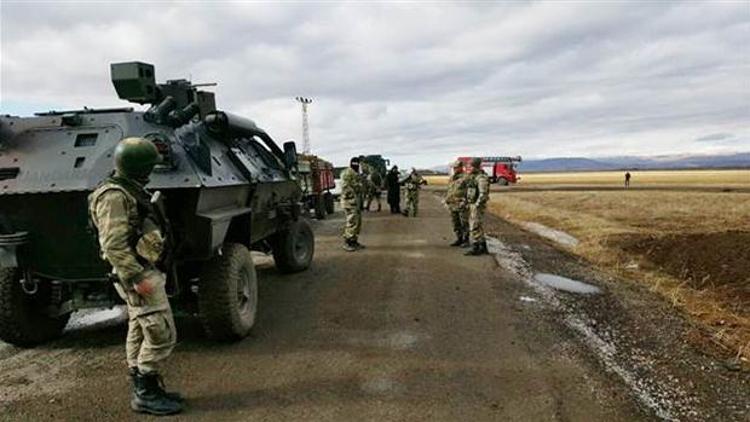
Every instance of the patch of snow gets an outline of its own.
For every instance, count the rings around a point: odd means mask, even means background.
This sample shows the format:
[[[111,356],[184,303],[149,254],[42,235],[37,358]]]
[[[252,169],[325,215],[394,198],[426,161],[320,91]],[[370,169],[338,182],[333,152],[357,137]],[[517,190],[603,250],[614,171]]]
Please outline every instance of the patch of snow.
[[[540,283],[558,290],[582,294],[596,294],[602,292],[598,287],[572,279],[556,275],[543,273],[538,273],[534,275],[534,280]]]
[[[534,233],[551,240],[565,247],[575,247],[579,244],[579,240],[564,231],[557,230],[535,222],[525,222],[520,225],[526,229]]]
[[[114,325],[119,324],[127,320],[127,312],[126,307],[123,305],[108,309],[110,308],[102,308],[82,310],[75,313],[72,316],[66,327],[66,331],[76,330],[93,326],[102,325]]]

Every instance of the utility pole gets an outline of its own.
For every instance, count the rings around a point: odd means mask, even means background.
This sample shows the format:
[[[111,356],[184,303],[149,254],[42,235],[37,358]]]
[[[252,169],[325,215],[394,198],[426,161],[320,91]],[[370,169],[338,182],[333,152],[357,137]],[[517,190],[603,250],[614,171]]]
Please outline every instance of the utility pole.
[[[296,101],[302,105],[302,119],[303,141],[303,153],[310,154],[311,150],[310,140],[309,135],[308,110],[307,106],[312,103],[312,99],[304,97],[296,97]]]

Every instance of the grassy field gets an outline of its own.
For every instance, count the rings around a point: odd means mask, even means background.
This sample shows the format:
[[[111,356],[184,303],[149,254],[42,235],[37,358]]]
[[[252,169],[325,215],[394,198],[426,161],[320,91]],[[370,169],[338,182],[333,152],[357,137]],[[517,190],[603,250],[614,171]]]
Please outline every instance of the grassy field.
[[[686,186],[697,187],[704,186],[713,187],[720,186],[729,188],[744,187],[750,187],[750,170],[671,170],[667,171],[631,171],[631,187],[646,186]],[[616,186],[622,186],[624,179],[624,172],[618,171],[608,171],[604,172],[572,172],[550,173],[521,173],[521,180],[516,186],[520,187],[527,186],[553,185],[586,186],[592,185],[603,186],[607,185]],[[430,185],[443,185],[447,183],[447,176],[425,176]]]
[[[606,271],[626,279],[644,283],[693,317],[703,328],[700,337],[718,345],[728,353],[750,357],[750,193],[649,190],[639,191],[556,191],[494,192],[489,208],[491,212],[515,223],[534,222],[568,232],[581,242],[572,250]],[[696,172],[635,172],[632,183],[678,184],[692,186],[709,182],[726,186],[750,185],[750,172],[734,171]],[[587,185],[616,181],[612,175],[603,173],[576,173],[564,175],[528,175],[523,182],[546,180],[551,184],[576,183]]]

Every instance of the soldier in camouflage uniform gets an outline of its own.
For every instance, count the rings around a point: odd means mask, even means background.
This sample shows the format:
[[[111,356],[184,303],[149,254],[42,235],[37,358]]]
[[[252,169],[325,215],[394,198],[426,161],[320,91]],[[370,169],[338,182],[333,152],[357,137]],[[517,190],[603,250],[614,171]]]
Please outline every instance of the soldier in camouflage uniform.
[[[370,193],[373,188],[370,178],[370,174],[372,170],[368,164],[362,161],[362,157],[360,156],[360,171],[359,175],[362,187],[360,193],[360,208],[363,212],[365,210],[369,211],[369,204],[368,200]]]
[[[126,355],[134,390],[130,406],[134,411],[159,415],[173,414],[182,411],[182,396],[164,391],[159,368],[172,352],[176,341],[176,331],[172,313],[165,288],[166,277],[157,267],[164,252],[167,229],[166,220],[160,211],[151,201],[151,194],[144,188],[153,169],[160,160],[160,156],[154,144],[142,138],[127,138],[118,143],[114,153],[116,171],[89,196],[89,210],[91,219],[97,231],[102,258],[110,263],[117,280],[115,286],[118,293],[126,303],[129,317],[126,344]]]
[[[465,255],[482,255],[488,253],[485,236],[483,228],[483,221],[486,205],[489,199],[489,179],[486,173],[481,169],[481,158],[474,158],[471,162],[471,170],[467,178],[467,202],[469,206],[469,226],[472,249],[468,251]]]
[[[365,247],[358,242],[358,237],[361,229],[362,219],[362,202],[364,191],[363,181],[359,173],[360,159],[354,156],[350,161],[350,166],[341,173],[341,205],[344,211],[345,217],[345,226],[343,232],[344,243],[343,248],[347,251],[352,252]]]
[[[426,185],[427,183],[416,171],[413,167],[408,177],[401,183],[405,186],[406,192],[406,208],[402,214],[407,217],[409,216],[416,217],[418,212],[419,196],[419,192],[422,185]]]
[[[468,207],[466,198],[467,184],[467,175],[464,171],[464,163],[461,161],[455,161],[452,165],[453,173],[450,178],[445,199],[445,203],[451,214],[453,229],[457,239],[449,246],[454,246],[469,247],[468,217]]]
[[[381,201],[381,195],[383,182],[381,174],[375,168],[371,168],[368,177],[369,189],[367,201],[365,208],[368,211],[370,211],[370,207],[373,200],[375,200],[377,204],[377,211],[380,212],[382,208]]]

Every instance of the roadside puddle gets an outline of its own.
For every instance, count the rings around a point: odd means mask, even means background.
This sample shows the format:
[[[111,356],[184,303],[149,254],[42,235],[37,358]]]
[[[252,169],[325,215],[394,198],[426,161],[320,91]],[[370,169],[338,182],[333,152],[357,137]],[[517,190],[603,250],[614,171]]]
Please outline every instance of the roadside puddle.
[[[572,293],[585,294],[599,294],[601,291],[598,287],[572,279],[556,275],[544,273],[536,273],[534,276],[534,280],[546,286],[552,287],[552,288]]]

